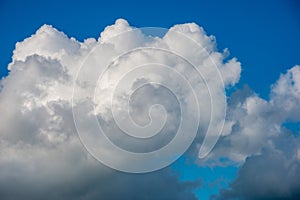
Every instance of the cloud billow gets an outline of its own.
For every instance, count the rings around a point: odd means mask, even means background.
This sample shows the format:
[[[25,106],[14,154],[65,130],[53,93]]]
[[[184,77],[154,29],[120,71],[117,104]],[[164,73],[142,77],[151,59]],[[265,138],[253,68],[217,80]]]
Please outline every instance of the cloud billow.
[[[136,199],[196,199],[193,190],[201,185],[199,181],[187,182],[181,181],[167,168],[148,174],[133,175],[120,173],[106,167],[95,160],[86,150],[79,140],[73,118],[72,110],[82,111],[82,116],[95,117],[106,126],[107,135],[115,139],[114,142],[122,142],[115,133],[115,125],[110,122],[112,116],[106,110],[110,102],[107,96],[114,81],[134,64],[146,63],[156,58],[158,62],[177,70],[173,74],[163,70],[158,66],[153,67],[156,71],[149,71],[148,76],[134,80],[131,89],[137,89],[130,101],[133,120],[140,125],[149,124],[149,115],[159,120],[153,123],[154,127],[160,125],[161,107],[151,107],[151,104],[162,103],[168,118],[162,131],[171,137],[153,140],[144,150],[141,146],[139,151],[151,150],[167,144],[173,137],[181,113],[172,94],[152,83],[154,81],[164,86],[176,88],[177,96],[183,103],[185,109],[192,111],[196,110],[192,94],[187,91],[188,85],[182,88],[181,81],[175,79],[185,75],[196,91],[200,91],[196,96],[206,98],[207,91],[200,89],[205,87],[204,82],[192,70],[200,70],[206,80],[211,86],[213,96],[224,98],[224,86],[228,87],[235,84],[239,80],[240,70],[240,64],[235,58],[224,63],[226,54],[217,52],[214,36],[207,36],[203,29],[194,23],[177,25],[166,31],[164,37],[149,37],[132,27],[124,20],[120,19],[114,25],[106,27],[98,39],[90,38],[80,42],[73,38],[68,37],[63,33],[48,25],[43,25],[35,34],[21,42],[17,43],[13,55],[13,60],[8,67],[10,71],[8,76],[1,80],[0,105],[0,110],[2,114],[0,126],[1,139],[0,152],[0,199]],[[158,49],[169,49],[183,57],[152,50],[138,51],[128,57],[124,57],[125,61],[120,67],[116,61],[105,75],[103,84],[97,89],[95,98],[75,99],[72,107],[72,98],[74,82],[79,89],[75,91],[80,96],[84,97],[90,86],[88,78],[84,81],[76,79],[78,71],[85,61],[88,66],[80,76],[92,78],[106,60],[130,49],[141,47],[154,47]],[[108,153],[112,159],[125,163],[129,163],[126,159],[110,153],[108,149],[102,147],[101,152]],[[215,102],[215,119],[221,118],[223,112],[221,103]],[[200,125],[204,129],[208,125],[210,114],[203,115]],[[206,101],[202,101],[199,106],[203,113],[210,113]],[[95,104],[95,110],[91,112],[84,107],[88,103]],[[116,106],[122,106],[123,102],[119,96]],[[93,50],[102,56],[90,57]],[[187,67],[187,60],[198,68]],[[198,44],[202,48],[191,48],[191,44]],[[115,37],[127,31],[126,37]],[[220,74],[216,74],[212,69],[217,67]],[[91,130],[88,126],[83,128],[84,132]],[[147,87],[136,88],[147,82]],[[187,112],[191,118],[194,112]],[[216,120],[216,126],[221,126]],[[173,79],[171,83],[166,80]],[[89,56],[90,60],[84,60]],[[151,196],[147,195],[151,190]],[[221,76],[222,80],[217,79]],[[118,117],[122,116],[119,112]]]
[[[0,199],[196,199],[193,189],[201,187],[201,181],[183,182],[168,167],[151,173],[141,174],[130,174],[118,172],[103,165],[88,153],[77,135],[78,128],[74,122],[73,110],[81,123],[80,132],[96,134],[98,129],[90,125],[88,120],[96,119],[112,141],[128,151],[145,152],[152,151],[168,144],[175,138],[174,133],[180,126],[182,111],[186,111],[188,119],[197,119],[196,111],[199,107],[200,115],[198,133],[186,157],[191,157],[200,165],[222,166],[233,165],[241,165],[237,178],[215,198],[224,199],[251,199],[294,198],[299,197],[299,166],[300,154],[299,139],[283,125],[287,122],[297,123],[300,119],[300,70],[300,66],[295,66],[280,76],[279,80],[272,86],[269,100],[263,99],[249,88],[238,90],[226,99],[223,89],[233,87],[240,79],[241,65],[236,58],[227,59],[228,53],[226,49],[221,53],[217,51],[215,37],[207,35],[203,29],[194,23],[175,25],[159,37],[150,37],[142,32],[148,29],[136,29],[130,26],[126,20],[118,19],[115,24],[105,28],[98,39],[89,38],[81,42],[69,37],[49,25],[43,25],[34,35],[16,44],[12,62],[8,65],[9,75],[1,80],[0,99],[0,111],[1,115],[0,128]],[[150,123],[151,129],[163,134],[152,137],[141,145],[129,135],[121,136],[124,130],[132,130],[131,120],[141,127]],[[141,169],[125,157],[114,153],[100,145],[98,150],[119,163],[131,168]],[[220,133],[220,138],[212,152],[198,156],[199,150],[208,151]],[[141,49],[122,56],[111,64],[110,60],[133,49]],[[194,125],[192,120],[186,120],[187,133],[194,131],[188,127]],[[141,70],[130,68],[146,63],[152,63]],[[117,89],[114,101],[110,99],[113,89]],[[112,120],[116,117],[127,123],[120,124]],[[129,105],[130,119],[123,109]],[[182,83],[186,79],[195,93],[191,92],[188,84]],[[142,132],[141,137],[149,136],[150,132]],[[105,71],[98,82],[99,73]],[[116,110],[109,109],[112,102]],[[170,50],[173,54],[167,53],[161,50]],[[74,86],[76,98],[72,98]],[[202,143],[206,135],[207,143]],[[166,125],[160,130],[161,124]],[[176,71],[171,73],[169,68]]]
[[[300,66],[296,65],[281,76],[271,88],[270,97],[269,101],[262,99],[252,92],[248,93],[246,96],[240,91],[233,95],[232,101],[235,102],[231,107],[232,111],[230,116],[231,120],[235,119],[232,133],[220,140],[219,150],[217,146],[216,150],[228,151],[232,152],[232,160],[236,159],[236,162],[241,162],[242,166],[236,179],[231,184],[229,189],[223,189],[217,199],[300,199],[300,142],[298,136],[299,130],[290,130],[285,127],[285,123],[299,124],[300,102]],[[226,142],[232,145],[221,145]]]

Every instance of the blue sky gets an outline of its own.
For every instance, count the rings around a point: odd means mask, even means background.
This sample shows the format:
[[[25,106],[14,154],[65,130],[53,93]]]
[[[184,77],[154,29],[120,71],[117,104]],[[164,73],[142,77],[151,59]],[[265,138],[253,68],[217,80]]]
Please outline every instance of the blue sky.
[[[194,22],[203,27],[207,33],[216,36],[219,50],[228,48],[232,56],[237,58],[242,64],[242,72],[241,79],[237,87],[247,84],[262,97],[268,98],[270,87],[279,77],[279,75],[296,64],[300,64],[300,3],[295,0],[286,1],[282,0],[266,1],[235,1],[231,0],[227,1],[154,1],[104,1],[63,1],[58,0],[46,1],[11,1],[0,1],[0,26],[2,30],[0,34],[0,76],[6,76],[8,72],[6,68],[11,61],[12,52],[15,47],[16,42],[21,41],[31,35],[43,24],[48,24],[81,41],[89,37],[98,38],[100,32],[108,25],[113,24],[116,19],[124,18],[132,25],[138,27],[161,27],[168,28],[175,24]],[[223,177],[223,182],[214,184],[224,187],[224,182],[233,180],[236,176],[238,168],[234,166],[224,168],[218,167],[214,169],[198,167],[194,165],[186,165],[182,159],[175,164],[173,168],[180,171],[180,179],[185,180],[195,180],[201,177],[204,178],[204,187],[196,191],[197,196],[207,200],[211,194],[217,193],[216,187],[209,187],[210,184]]]
[[[50,24],[67,34],[81,40],[88,37],[98,37],[100,31],[106,26],[113,23],[117,18],[125,18],[135,27],[163,27],[167,28],[178,23],[194,22],[204,27],[207,33],[215,35],[217,39],[219,49],[228,48],[233,56],[237,57],[242,63],[243,67],[242,77],[240,84],[246,83],[264,97],[268,97],[269,87],[278,77],[278,73],[284,71],[300,61],[300,53],[298,44],[300,44],[300,5],[296,0],[252,1],[189,1],[151,1],[147,2],[139,1],[82,1],[62,2],[58,0],[48,1],[0,1],[0,14],[2,31],[0,32],[1,44],[0,51],[1,55],[0,66],[0,74],[6,74],[6,66],[10,62],[15,43],[31,35],[43,24]]]

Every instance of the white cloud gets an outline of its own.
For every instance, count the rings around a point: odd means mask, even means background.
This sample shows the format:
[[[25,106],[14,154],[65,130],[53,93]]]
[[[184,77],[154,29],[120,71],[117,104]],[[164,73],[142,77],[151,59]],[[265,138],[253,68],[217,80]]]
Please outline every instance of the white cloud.
[[[234,123],[232,132],[222,138],[210,158],[218,162],[219,156],[228,157],[233,161],[242,164],[241,168],[236,179],[230,184],[230,188],[222,190],[216,198],[221,199],[299,199],[300,179],[299,174],[300,170],[299,149],[300,144],[298,134],[300,130],[290,130],[285,127],[286,122],[299,124],[299,109],[300,101],[299,88],[300,66],[294,66],[285,73],[281,75],[279,79],[271,88],[271,97],[269,101],[264,100],[253,94],[247,94],[246,96],[240,91],[233,95],[231,101],[235,102],[230,106],[229,115],[230,120]]]
[[[31,199],[40,199],[45,193],[50,194],[49,198],[61,199],[74,198],[92,199],[103,196],[118,199],[118,194],[128,199],[136,197],[140,199],[145,196],[132,196],[136,188],[140,188],[145,191],[149,187],[163,198],[167,197],[161,191],[161,185],[167,185],[172,192],[166,191],[166,195],[173,195],[172,199],[190,199],[194,198],[190,192],[197,184],[178,182],[177,178],[171,175],[167,169],[150,175],[133,176],[119,174],[99,164],[89,156],[80,143],[74,126],[71,103],[72,91],[77,72],[87,55],[102,55],[91,58],[88,68],[80,74],[89,77],[87,82],[76,81],[80,94],[85,95],[91,87],[92,80],[98,77],[98,72],[105,69],[107,61],[123,52],[136,47],[152,47],[166,49],[176,53],[189,60],[201,73],[211,88],[211,94],[214,98],[215,112],[212,117],[217,119],[213,127],[222,126],[218,122],[222,117],[223,84],[219,77],[223,77],[225,86],[234,85],[239,79],[241,69],[240,64],[235,58],[223,64],[224,54],[217,52],[215,40],[213,36],[207,36],[203,29],[194,23],[175,26],[162,38],[144,36],[142,32],[129,26],[125,20],[117,20],[115,25],[109,26],[102,32],[97,42],[93,37],[80,42],[73,38],[69,38],[63,33],[48,25],[42,26],[35,34],[21,42],[17,43],[13,56],[13,61],[9,66],[10,74],[1,81],[0,106],[1,117],[0,128],[1,139],[0,152],[0,194],[4,198],[18,199],[22,196]],[[197,96],[204,99],[199,103],[202,113],[201,130],[206,130],[210,119],[207,91],[202,90],[205,86],[204,82],[186,62],[176,56],[158,51],[154,52],[150,50],[137,52],[124,58],[121,66],[117,61],[104,77],[105,83],[100,87],[95,100],[98,118],[105,122],[109,135],[122,145],[114,125],[110,123],[110,117],[106,110],[110,103],[107,95],[117,80],[134,65],[156,61],[172,67],[185,76],[197,92]],[[170,139],[178,121],[178,114],[175,100],[170,98],[170,94],[162,92],[153,84],[142,89],[133,98],[133,112],[137,123],[144,124],[149,122],[148,109],[152,103],[163,102],[167,113],[171,116],[167,121],[168,126],[164,131],[170,135],[166,139],[160,138],[152,141],[151,145],[141,146],[133,142],[133,147],[141,151],[166,144]],[[195,111],[195,105],[192,99],[192,93],[186,89],[179,80],[180,76],[157,69],[157,74],[150,70],[144,77],[125,82],[132,84],[127,87],[120,87],[120,94],[126,89],[144,82],[152,81],[173,87],[186,104],[184,108],[190,111]],[[128,186],[129,192],[115,192],[113,187],[109,189],[111,181],[116,179]],[[154,128],[160,125],[162,110],[158,107],[153,110]],[[123,103],[121,94],[117,99],[117,107]],[[122,37],[110,38],[123,32]],[[83,112],[82,115],[93,114],[93,112]],[[117,155],[111,155],[113,160],[119,158]],[[120,158],[121,162],[127,162],[125,158]],[[148,180],[155,182],[149,186]],[[193,39],[197,44],[191,42],[189,38]],[[123,147],[130,147],[127,142]],[[218,67],[220,74],[215,73]],[[177,36],[174,31],[181,32]],[[139,105],[141,99],[144,103]],[[15,187],[12,192],[12,184]],[[208,54],[203,49],[207,50]]]
[[[75,99],[75,107],[82,118],[87,117],[86,125],[96,114],[110,139],[125,149],[140,152],[150,151],[165,145],[174,137],[174,132],[179,126],[181,113],[174,95],[156,84],[171,87],[174,94],[185,103],[183,107],[188,112],[186,130],[193,124],[197,108],[188,85],[184,85],[184,78],[187,79],[196,93],[201,113],[198,135],[189,155],[197,155],[212,116],[213,120],[204,150],[210,146],[218,136],[224,113],[224,87],[234,86],[240,78],[241,66],[236,57],[224,63],[228,55],[227,49],[223,53],[217,52],[215,37],[207,35],[201,27],[193,23],[173,26],[162,38],[143,35],[143,30],[132,28],[125,20],[119,19],[114,25],[106,27],[98,39],[88,38],[83,42],[79,42],[50,26],[44,25],[32,36],[17,44],[13,56],[13,62],[9,64],[10,74],[1,81],[0,104],[0,198],[5,199],[41,199],[46,194],[51,194],[48,199],[94,199],[101,198],[120,199],[145,198],[144,192],[151,190],[155,198],[165,199],[167,194],[172,199],[191,199],[195,198],[191,192],[199,183],[183,183],[170,173],[168,168],[154,173],[134,176],[113,171],[96,162],[84,149],[77,136],[72,114],[72,94],[74,80],[77,87],[77,95],[82,98]],[[199,160],[199,164],[210,165],[245,164],[237,180],[242,182],[246,188],[252,182],[248,180],[256,166],[267,165],[256,173],[262,175],[269,170],[271,175],[261,182],[268,186],[273,177],[277,178],[278,169],[289,172],[290,167],[295,167],[293,172],[298,172],[299,152],[299,142],[283,127],[286,121],[298,122],[300,118],[300,66],[295,66],[282,75],[272,87],[270,100],[264,100],[247,88],[235,92],[229,97],[227,115],[221,138],[216,147],[205,159]],[[133,130],[130,117],[136,123],[143,126],[152,121],[151,131],[158,131],[165,119],[167,126],[161,130],[164,134],[143,143],[123,135],[114,122],[110,110],[110,96],[114,88],[118,88],[113,103],[117,116],[125,120],[120,125],[126,130]],[[288,178],[289,186],[284,187],[282,192],[277,188],[282,188],[278,180],[273,187],[280,194],[288,192],[293,193],[299,182],[292,178]],[[141,47],[145,48],[126,55],[115,61],[107,70],[100,81],[101,85],[96,85],[99,74],[105,70],[107,65],[112,59],[129,50]],[[101,152],[105,152],[114,160],[125,163],[134,168],[135,163],[100,146]],[[83,132],[97,133],[95,128],[88,126],[82,128]],[[155,62],[169,66],[177,72],[171,72],[166,68],[153,64]],[[248,192],[232,186],[234,195]],[[81,79],[76,79],[77,72],[84,62],[85,67],[80,74]],[[153,63],[140,70],[133,67],[144,63]],[[289,150],[281,139],[287,137],[286,141],[292,143]],[[158,103],[163,104],[165,111],[159,107],[150,107]],[[129,98],[131,117],[126,111]],[[95,111],[85,106],[95,104]],[[220,162],[224,157],[229,163]],[[150,82],[147,87],[138,87]],[[205,83],[211,88],[209,92],[206,87]],[[95,90],[95,97],[90,95]],[[213,104],[214,113],[210,112]],[[121,185],[112,186],[116,182]],[[275,163],[272,167],[268,162]],[[165,186],[169,189],[162,191]],[[255,184],[259,185],[259,178]],[[225,192],[224,197],[229,194]]]
[[[272,87],[270,95],[271,97],[269,101],[263,99],[253,92],[248,92],[248,94],[243,94],[243,91],[236,91],[229,99],[229,105],[227,113],[227,118],[225,127],[230,127],[231,132],[223,136],[214,150],[206,159],[211,164],[225,164],[227,163],[220,163],[219,159],[223,157],[231,158],[229,159],[235,163],[243,164],[246,158],[252,155],[259,154],[263,148],[274,146],[274,140],[282,135],[284,128],[283,126],[286,121],[299,122],[300,118],[299,113],[300,98],[299,91],[299,80],[300,75],[299,70],[299,66],[295,66],[282,75],[281,75],[279,79]],[[247,87],[244,92],[247,92]],[[228,164],[233,164],[230,161]]]
[[[298,65],[297,65],[292,68],[288,70],[285,74],[281,75],[278,81],[273,85],[272,90],[271,96],[272,98],[271,103],[279,109],[281,110],[281,115],[285,115],[282,117],[295,121],[299,121],[300,119],[300,106],[299,108],[300,100],[300,66]]]

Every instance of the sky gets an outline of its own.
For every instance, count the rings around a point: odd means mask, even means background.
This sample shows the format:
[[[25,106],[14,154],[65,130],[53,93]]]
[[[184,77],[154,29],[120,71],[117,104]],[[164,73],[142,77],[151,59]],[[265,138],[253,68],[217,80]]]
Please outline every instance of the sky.
[[[0,33],[0,75],[3,79],[0,86],[0,106],[1,116],[0,129],[1,139],[0,170],[0,199],[38,199],[50,193],[49,199],[171,199],[272,199],[276,198],[297,199],[300,195],[300,144],[299,140],[300,102],[300,11],[300,5],[296,0],[254,1],[153,1],[149,2],[135,1],[47,1],[0,1],[0,26],[4,28]],[[92,49],[104,56],[94,62],[99,65],[112,55],[148,44],[179,52],[193,62],[199,64],[199,70],[204,73],[212,90],[211,94],[215,99],[215,112],[212,132],[216,134],[222,121],[223,105],[227,108],[222,134],[213,150],[203,159],[198,158],[199,147],[205,139],[201,132],[207,129],[206,116],[202,120],[192,146],[182,157],[170,166],[156,171],[143,174],[132,174],[127,171],[141,169],[133,163],[119,162],[123,158],[116,154],[98,155],[107,149],[89,149],[95,139],[80,133],[81,144],[75,132],[88,132],[85,119],[91,119],[86,114],[88,102],[81,105],[90,89],[78,84],[75,89],[75,106],[70,101],[73,79],[89,83],[102,68],[91,65],[81,73],[90,75],[75,77],[77,66],[85,57],[92,58]],[[108,70],[104,88],[96,88],[97,96],[94,100],[97,116],[112,139],[125,147],[144,149],[134,143],[119,142],[117,125],[110,122],[111,114],[107,112],[107,97],[115,80],[130,69],[129,64],[158,59],[149,51],[144,52],[148,57],[138,52],[129,57],[123,71],[117,65]],[[172,115],[166,122],[175,126],[179,115],[175,100],[165,101],[167,95],[151,85],[143,89],[133,98],[135,118],[141,125],[149,120],[137,100],[144,102],[143,106],[152,105],[151,97],[161,100]],[[193,54],[186,49],[197,48],[181,37],[171,34],[158,42],[146,39],[138,33],[130,32],[129,36],[123,35],[115,42],[109,40],[114,34],[130,30],[130,27],[158,27],[180,31],[201,44],[208,51],[209,57],[197,52]],[[143,81],[156,80],[161,84],[176,88],[182,81],[178,78],[177,84],[163,80],[170,74],[158,68],[161,78],[150,74],[143,79],[136,79],[134,84],[143,84]],[[227,93],[224,102],[221,84],[217,75],[201,67],[202,63],[209,66],[218,62],[216,70],[220,71]],[[187,111],[195,111],[193,98],[186,85],[178,96],[188,102]],[[199,101],[202,97],[203,85],[191,81],[193,89],[197,91],[196,100],[204,110],[209,107],[205,101]],[[174,65],[179,68],[188,64],[160,52],[163,64]],[[163,119],[158,107],[154,112],[154,129]],[[188,80],[198,80],[190,70],[181,71]],[[195,116],[188,116],[186,126],[191,133]],[[146,148],[154,148],[165,143],[159,139]],[[114,49],[96,42],[110,42],[115,45]],[[173,128],[162,130],[172,139]],[[133,129],[126,120],[121,126],[128,130]],[[146,162],[140,167],[146,171],[146,165],[151,170],[151,163]],[[123,105],[122,99],[116,99],[116,107]],[[104,161],[104,166],[93,159]],[[231,55],[223,52],[227,48]],[[128,116],[121,112],[117,116]],[[120,87],[119,93],[125,88]],[[112,170],[106,165],[112,165]]]
[[[124,18],[137,27],[161,27],[168,28],[175,24],[191,22],[195,22],[204,27],[208,34],[215,34],[220,49],[229,48],[231,53],[243,62],[243,71],[246,75],[242,77],[240,84],[248,84],[257,92],[267,98],[269,87],[278,77],[278,72],[283,72],[291,66],[299,62],[300,57],[298,49],[300,29],[299,3],[293,0],[285,1],[278,0],[272,1],[219,1],[172,1],[172,3],[164,1],[153,1],[146,3],[139,1],[122,1],[118,2],[110,1],[103,2],[91,1],[83,1],[63,2],[54,0],[50,2],[28,1],[24,2],[16,1],[1,1],[1,27],[5,27],[5,31],[1,31],[1,74],[6,74],[6,65],[10,62],[15,43],[31,35],[43,24],[50,24],[69,35],[81,41],[89,37],[97,37],[102,29],[119,18]],[[268,76],[264,76],[267,71]]]

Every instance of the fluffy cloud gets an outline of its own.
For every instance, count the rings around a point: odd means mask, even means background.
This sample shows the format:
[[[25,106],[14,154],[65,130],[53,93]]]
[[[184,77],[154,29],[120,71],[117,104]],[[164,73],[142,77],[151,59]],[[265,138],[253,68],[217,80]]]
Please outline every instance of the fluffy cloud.
[[[229,189],[225,189],[221,191],[217,199],[300,199],[300,155],[299,157],[300,142],[298,136],[299,130],[290,130],[285,127],[285,123],[299,123],[299,109],[300,101],[299,88],[300,66],[294,66],[285,73],[281,75],[279,79],[272,87],[269,101],[264,100],[245,89],[234,94],[232,98],[234,108],[231,114],[231,119],[239,119],[234,122],[235,126],[231,134],[224,136],[217,148],[215,154],[216,155],[222,151],[230,152],[228,157],[237,162],[244,163],[241,168],[236,179],[231,184]]]
[[[281,75],[279,79],[271,88],[270,99],[268,100],[261,98],[247,86],[234,92],[228,99],[228,107],[225,126],[225,129],[229,129],[228,134],[223,134],[213,152],[201,162],[204,164],[214,165],[243,164],[248,156],[259,154],[263,148],[272,148],[274,145],[274,141],[281,137],[285,131],[285,122],[294,123],[299,122],[299,106],[300,102],[299,87],[299,66],[295,66],[288,70],[286,74]],[[219,162],[223,158],[229,158],[224,162]]]
[[[81,116],[92,117],[97,116],[99,121],[103,123],[108,135],[112,140],[125,148],[135,145],[134,141],[129,144],[126,140],[120,140],[116,126],[111,121],[111,116],[107,109],[110,103],[108,96],[111,92],[112,87],[120,78],[125,73],[131,70],[131,66],[143,63],[158,62],[171,67],[188,79],[195,90],[200,92],[195,95],[204,99],[199,106],[203,113],[200,128],[204,134],[211,116],[209,109],[211,105],[207,105],[208,92],[203,81],[190,64],[196,65],[196,70],[200,71],[211,90],[215,107],[212,118],[216,120],[211,129],[216,133],[210,141],[214,142],[222,123],[219,122],[223,115],[224,86],[228,87],[235,84],[239,79],[241,68],[236,58],[223,63],[226,53],[217,53],[215,39],[211,36],[207,36],[203,29],[194,23],[173,26],[162,38],[145,36],[141,31],[129,26],[125,20],[117,20],[115,24],[105,28],[98,40],[91,38],[79,43],[75,38],[69,38],[63,33],[48,25],[42,26],[35,34],[21,42],[17,43],[13,56],[13,61],[8,65],[10,74],[1,81],[0,104],[1,119],[0,126],[1,141],[0,150],[0,195],[1,199],[147,199],[195,199],[192,191],[195,187],[199,187],[199,182],[180,182],[176,176],[171,174],[168,168],[151,174],[135,175],[123,174],[107,168],[94,160],[87,152],[79,141],[72,115],[72,95],[74,82],[78,88],[78,95],[84,99],[76,99],[74,106]],[[115,107],[122,107],[127,102],[122,100],[127,94],[124,89],[135,89],[147,82],[149,87],[142,87],[137,94],[132,95],[131,107],[135,122],[141,125],[149,123],[148,109],[152,110],[149,116],[154,118],[153,125],[154,129],[159,126],[163,112],[169,116],[166,122],[167,128],[163,129],[168,137],[166,142],[162,138],[154,139],[149,146],[133,146],[136,151],[152,150],[168,143],[179,119],[178,105],[171,93],[165,92],[151,82],[173,87],[185,104],[185,109],[192,112],[196,109],[191,92],[181,87],[180,76],[158,69],[145,74],[137,79],[138,72],[132,75],[133,81],[124,80],[119,88]],[[96,87],[97,96],[93,99],[85,98],[90,90],[95,87],[94,79],[98,77],[100,72],[111,59],[133,48],[140,47],[155,47],[175,52],[175,54],[167,54],[162,51],[154,52],[150,50],[138,51],[122,58],[122,66],[117,62],[104,74],[102,87]],[[80,75],[89,78],[76,80],[77,73],[88,54],[91,59]],[[79,110],[89,102],[95,105],[95,113],[87,109]],[[128,163],[127,159],[111,153],[111,159],[118,159],[122,162]],[[165,106],[163,111],[160,107],[150,107],[158,102]],[[118,116],[126,115],[122,110],[118,110]],[[92,127],[85,127],[84,132],[90,131]],[[100,151],[110,151],[101,146]],[[123,123],[126,129],[127,123]],[[145,194],[151,193],[151,197]]]
[[[196,161],[201,165],[222,165],[237,164],[242,166],[237,178],[228,189],[222,190],[217,198],[224,199],[251,199],[294,198],[299,197],[299,164],[300,154],[299,139],[285,127],[285,123],[297,123],[300,119],[300,67],[296,66],[281,75],[279,79],[271,88],[269,100],[262,99],[247,87],[236,91],[227,100],[223,90],[234,85],[239,81],[241,69],[240,63],[234,58],[224,62],[228,53],[227,49],[222,53],[217,51],[215,38],[207,35],[203,29],[194,23],[176,25],[157,37],[147,35],[142,31],[159,33],[152,29],[136,29],[120,18],[114,25],[106,27],[98,39],[88,38],[83,43],[68,37],[63,33],[48,25],[42,26],[35,34],[21,42],[17,43],[12,62],[8,67],[10,71],[9,75],[1,80],[0,93],[0,199],[175,199],[196,199],[192,191],[201,185],[199,181],[191,182],[183,182],[167,168],[150,174],[131,174],[121,173],[108,168],[96,161],[86,150],[79,140],[73,118],[72,108],[78,121],[84,126],[78,127],[81,132],[95,134],[99,130],[88,122],[96,117],[109,139],[126,150],[141,153],[156,150],[169,143],[180,125],[182,115],[186,120],[185,129],[186,133],[192,132],[199,104],[200,118],[198,134],[188,155],[197,157],[200,148],[200,159]],[[127,157],[115,153],[102,144],[95,148],[98,152],[105,153],[112,159],[131,168],[136,167],[136,162],[129,162]],[[160,132],[156,136],[146,140],[135,140],[125,134],[126,130],[132,131],[135,136],[145,137],[154,132]],[[222,130],[221,138],[211,153],[207,155]],[[72,107],[73,85],[76,85],[74,102]],[[226,105],[227,109],[226,121],[223,121]],[[188,135],[181,140],[191,140]],[[111,110],[111,102],[115,110]],[[176,148],[170,149],[176,152]]]
[[[281,75],[278,81],[272,86],[271,97],[271,102],[275,107],[276,105],[277,109],[281,111],[280,115],[282,115],[281,117],[285,119],[288,119],[294,121],[300,121],[300,109],[299,105],[300,101],[300,66],[298,65],[297,65],[287,71],[287,73]]]

